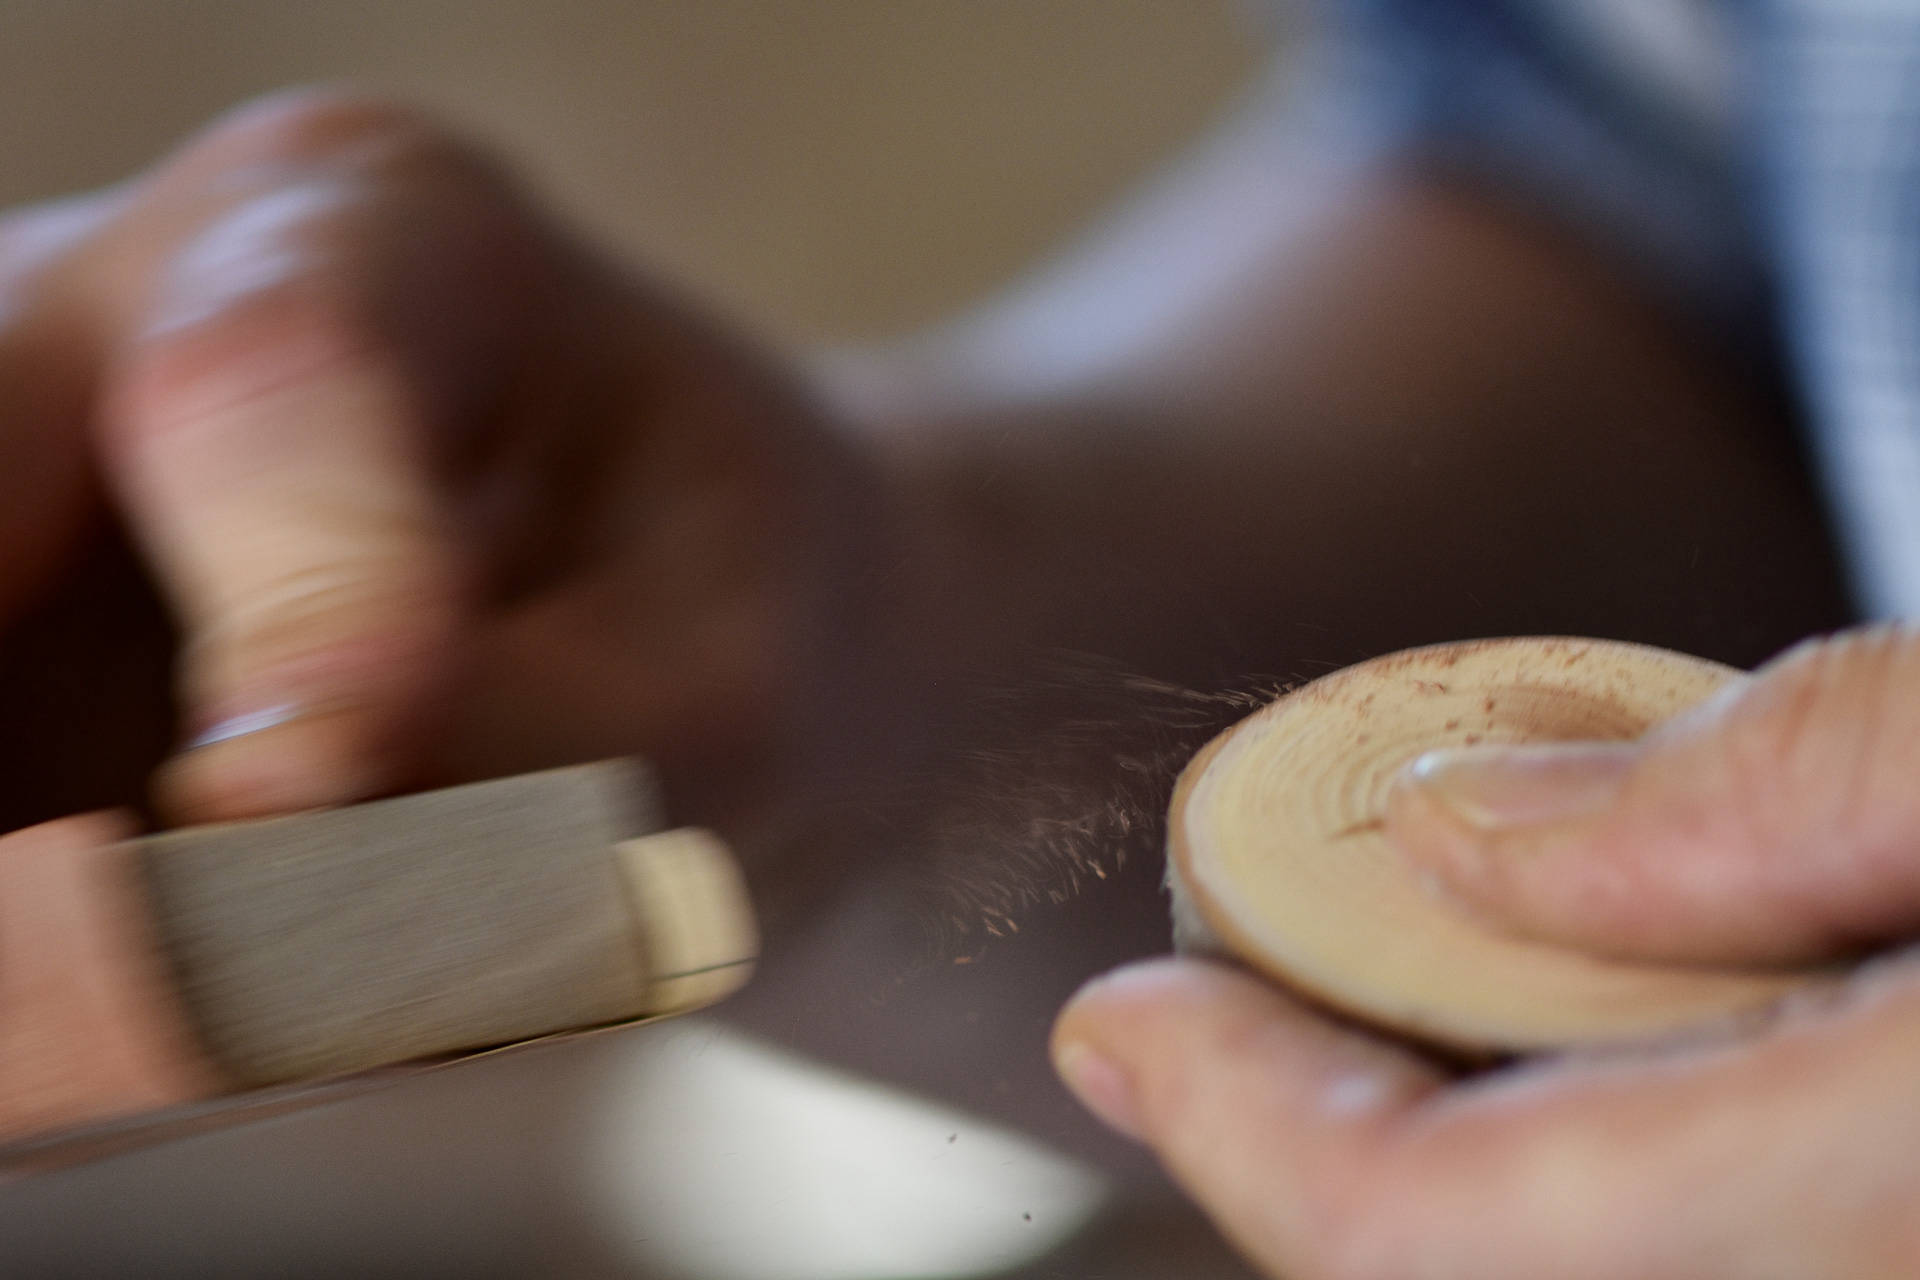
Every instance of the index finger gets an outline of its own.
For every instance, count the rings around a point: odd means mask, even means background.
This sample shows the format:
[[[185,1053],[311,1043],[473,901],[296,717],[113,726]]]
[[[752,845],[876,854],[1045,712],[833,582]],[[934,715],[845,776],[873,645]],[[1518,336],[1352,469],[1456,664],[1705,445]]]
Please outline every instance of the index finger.
[[[158,267],[153,289],[122,322],[136,329],[111,370],[101,421],[109,476],[187,631],[182,690],[195,733],[162,780],[174,817],[229,818],[349,802],[400,782],[418,725],[447,676],[462,610],[463,567],[431,466],[428,392],[447,372],[424,365],[448,357],[474,325],[459,289],[447,289],[444,330],[412,346],[388,322],[415,299],[398,295],[446,283],[417,276],[454,269],[439,240],[414,246],[388,198],[404,179],[315,167],[273,183],[211,218]],[[391,125],[372,115],[361,127],[376,134]]]
[[[1373,1176],[1401,1122],[1447,1078],[1439,1069],[1416,1056],[1337,1026],[1252,976],[1211,963],[1181,959],[1136,964],[1088,984],[1065,1008],[1053,1032],[1054,1057],[1065,1079],[1105,1118],[1152,1146],[1171,1172],[1244,1252],[1295,1280],[1346,1275],[1341,1257],[1365,1179]]]

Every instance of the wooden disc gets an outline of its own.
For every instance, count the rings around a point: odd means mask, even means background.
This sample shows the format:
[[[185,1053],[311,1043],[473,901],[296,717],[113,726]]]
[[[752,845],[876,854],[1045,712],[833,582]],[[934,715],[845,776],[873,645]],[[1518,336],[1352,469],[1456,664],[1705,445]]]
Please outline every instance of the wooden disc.
[[[1380,833],[1388,787],[1402,767],[1429,749],[1487,743],[1634,738],[1741,675],[1716,663],[1642,646],[1593,640],[1527,638],[1456,643],[1395,653],[1330,675],[1278,699],[1207,745],[1184,770],[1173,797],[1169,828],[1169,876],[1180,943],[1226,953],[1343,1012],[1437,1045],[1476,1054],[1535,1050],[1638,1039],[1765,1008],[1796,987],[1830,976],[1831,970],[1733,970],[1617,961],[1491,931],[1426,887]]]

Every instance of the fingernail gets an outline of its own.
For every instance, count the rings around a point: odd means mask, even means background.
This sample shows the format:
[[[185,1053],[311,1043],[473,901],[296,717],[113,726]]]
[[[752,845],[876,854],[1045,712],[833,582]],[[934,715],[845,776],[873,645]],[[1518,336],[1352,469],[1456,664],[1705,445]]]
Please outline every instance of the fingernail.
[[[155,775],[161,809],[176,820],[227,820],[332,806],[366,799],[383,785],[386,759],[364,743],[364,713],[355,708],[328,711],[291,703],[227,717],[195,736]]]
[[[1385,1111],[1405,1093],[1392,1078],[1379,1071],[1358,1070],[1336,1077],[1321,1094],[1320,1102],[1323,1113],[1336,1119],[1353,1119]]]
[[[207,728],[185,744],[184,749],[190,751],[271,729],[295,719],[301,712],[293,703],[283,703],[228,717]]]
[[[1138,1140],[1141,1135],[1137,1100],[1130,1078],[1111,1060],[1084,1043],[1074,1042],[1061,1047],[1055,1054],[1055,1068],[1079,1101],[1106,1125],[1127,1137]]]
[[[1484,831],[1571,819],[1604,810],[1615,800],[1639,752],[1633,743],[1579,743],[1448,749],[1423,754],[1407,770],[1406,781],[1466,824]]]

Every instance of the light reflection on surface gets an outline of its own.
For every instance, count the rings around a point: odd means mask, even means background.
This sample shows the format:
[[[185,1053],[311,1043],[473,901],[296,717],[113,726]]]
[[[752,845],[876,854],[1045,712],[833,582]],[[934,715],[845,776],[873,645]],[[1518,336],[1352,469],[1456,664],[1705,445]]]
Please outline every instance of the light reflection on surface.
[[[634,1044],[607,1079],[607,1126],[589,1160],[610,1221],[670,1273],[722,1280],[843,1280],[996,1274],[1024,1264],[1056,1248],[1089,1221],[1105,1199],[1105,1182],[1092,1172],[1017,1135],[955,1111],[816,1067],[711,1022],[688,1019]]]

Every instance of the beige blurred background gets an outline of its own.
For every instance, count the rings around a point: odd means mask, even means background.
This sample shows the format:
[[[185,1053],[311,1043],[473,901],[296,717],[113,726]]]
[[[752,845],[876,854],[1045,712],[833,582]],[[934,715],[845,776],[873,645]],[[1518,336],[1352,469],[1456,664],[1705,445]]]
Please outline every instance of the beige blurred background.
[[[782,338],[845,339],[894,333],[957,307],[1048,251],[1223,112],[1267,57],[1267,7],[1250,0],[306,0],[0,0],[0,202],[12,204],[110,181],[140,166],[223,107],[279,86],[317,80],[356,81],[432,106],[498,146],[560,206],[606,241],[693,283],[731,311]]]
[[[228,105],[283,85],[331,79],[387,90],[431,107],[497,147],[555,206],[626,256],[677,277],[745,322],[783,340],[829,342],[894,335],[954,312],[1044,259],[1225,114],[1269,59],[1275,37],[1257,0],[114,0],[0,0],[0,205],[50,197],[123,177]],[[1188,1211],[1114,1206],[1098,1173],[961,1114],[827,1073],[698,1018],[473,1062],[344,1103],[30,1180],[0,1191],[0,1271],[10,1275],[471,1275],[759,1280],[850,1280],[974,1274],[1190,1280],[1241,1274]]]

